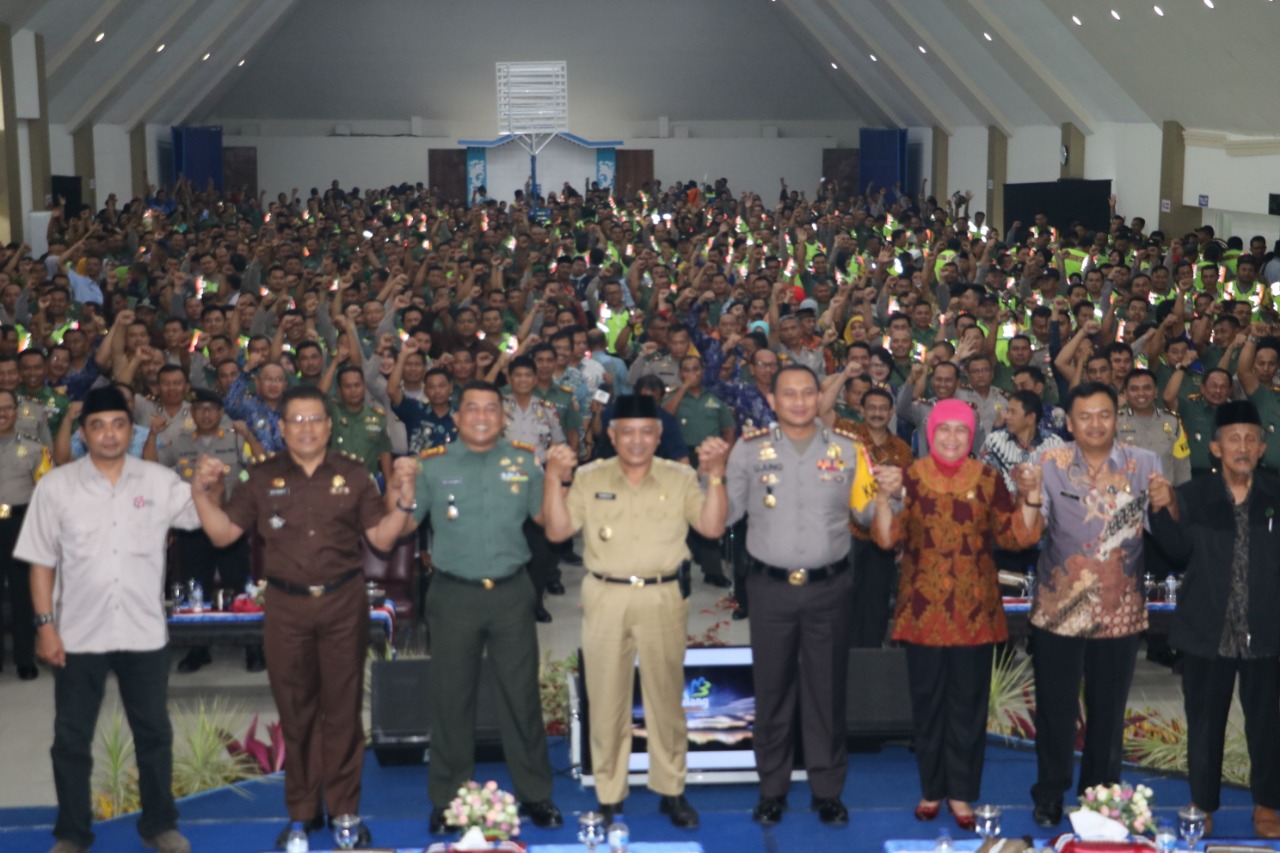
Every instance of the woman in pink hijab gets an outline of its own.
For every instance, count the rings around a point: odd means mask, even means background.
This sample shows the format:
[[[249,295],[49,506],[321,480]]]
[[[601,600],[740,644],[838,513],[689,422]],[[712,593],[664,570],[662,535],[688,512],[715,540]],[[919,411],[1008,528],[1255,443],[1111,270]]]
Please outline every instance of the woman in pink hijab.
[[[1012,495],[1000,473],[970,457],[976,423],[974,410],[966,403],[950,398],[934,405],[926,425],[930,454],[905,470],[877,467],[878,490],[873,534],[880,548],[903,547],[903,560],[892,636],[906,647],[916,752],[922,795],[914,813],[919,821],[936,819],[943,799],[960,829],[973,830],[974,818],[970,803],[979,798],[985,745],[989,690],[994,646],[1008,637],[993,553],[995,546],[1016,550],[1036,545],[1042,530],[1039,468],[1028,465],[1017,471],[1018,496]],[[902,492],[903,510],[894,517],[888,499],[894,492]]]

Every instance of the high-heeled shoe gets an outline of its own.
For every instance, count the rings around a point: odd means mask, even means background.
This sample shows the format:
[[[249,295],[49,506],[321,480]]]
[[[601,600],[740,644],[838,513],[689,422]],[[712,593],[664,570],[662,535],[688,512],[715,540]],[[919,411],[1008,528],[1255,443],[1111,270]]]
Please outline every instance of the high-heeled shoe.
[[[947,809],[953,815],[955,823],[959,829],[969,832],[975,831],[976,821],[974,813],[971,811],[966,814],[956,812],[952,805],[950,799],[947,802]]]
[[[940,810],[940,802],[929,803],[926,801],[921,801],[915,808],[914,815],[917,820],[922,822],[931,821],[938,817]]]

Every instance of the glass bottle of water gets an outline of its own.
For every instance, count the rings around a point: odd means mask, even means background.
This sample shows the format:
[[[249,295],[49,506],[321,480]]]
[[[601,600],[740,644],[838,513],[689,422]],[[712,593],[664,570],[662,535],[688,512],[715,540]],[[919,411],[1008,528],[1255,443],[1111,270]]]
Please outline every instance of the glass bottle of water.
[[[309,849],[309,844],[308,837],[302,822],[293,822],[286,842],[285,849],[286,853],[308,853]]]
[[[195,613],[202,613],[204,608],[204,598],[202,586],[198,581],[194,581],[191,588],[190,601],[192,611]]]
[[[608,825],[606,836],[609,847],[610,853],[627,853],[629,844],[629,828],[624,822],[615,819]]]
[[[955,849],[951,836],[946,830],[942,830],[935,843],[934,853],[954,853]]]
[[[1166,603],[1172,605],[1176,605],[1177,601],[1177,597],[1178,581],[1176,576],[1172,572],[1167,575],[1165,582],[1165,595]]]

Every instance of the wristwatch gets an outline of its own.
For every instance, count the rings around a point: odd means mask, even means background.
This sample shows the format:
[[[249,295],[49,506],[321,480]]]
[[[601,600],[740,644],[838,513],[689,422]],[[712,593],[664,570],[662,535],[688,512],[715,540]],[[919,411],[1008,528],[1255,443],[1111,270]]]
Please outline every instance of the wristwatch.
[[[412,513],[416,511],[418,507],[416,499],[414,501],[410,506],[403,506],[397,497],[396,504],[396,508],[405,513]]]
[[[47,624],[53,623],[55,620],[54,614],[37,614],[33,619],[34,628],[38,629]]]

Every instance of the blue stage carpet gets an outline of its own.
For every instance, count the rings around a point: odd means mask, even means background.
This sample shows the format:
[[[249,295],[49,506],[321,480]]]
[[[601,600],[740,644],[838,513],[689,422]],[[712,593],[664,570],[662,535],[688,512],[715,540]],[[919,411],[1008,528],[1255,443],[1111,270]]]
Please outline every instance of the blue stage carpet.
[[[742,851],[881,851],[884,840],[891,838],[933,839],[945,827],[957,838],[964,837],[944,815],[934,824],[918,824],[911,815],[919,792],[913,755],[903,747],[888,747],[878,754],[854,754],[843,799],[850,809],[850,826],[839,829],[824,827],[808,809],[809,793],[803,782],[792,786],[791,810],[779,826],[763,830],[749,819],[757,794],[754,785],[691,786],[687,795],[701,813],[702,827],[690,835],[709,853],[738,853]],[[254,853],[269,850],[285,821],[280,777],[273,777],[232,789],[222,789],[180,801],[181,829],[190,838],[195,853]],[[378,847],[424,846],[432,840],[427,836],[426,766],[380,767],[370,752],[365,766],[363,808]],[[1033,752],[991,744],[987,752],[983,800],[1004,807],[1004,835],[1044,834],[1031,821],[1028,791],[1036,773]],[[52,844],[53,808],[0,809],[0,850],[4,853],[44,853]],[[565,828],[553,832],[529,828],[519,839],[529,844],[576,843],[576,814],[595,806],[594,791],[582,788],[565,773],[557,777],[555,799],[567,818]],[[633,841],[673,840],[682,836],[657,810],[657,797],[646,790],[634,790],[627,802],[627,820]],[[1224,787],[1222,809],[1215,817],[1215,838],[1251,836],[1252,803],[1247,791]],[[1186,781],[1128,769],[1125,781],[1146,783],[1154,789],[1158,813],[1171,817],[1189,798]],[[136,835],[133,816],[98,824],[95,851],[143,853],[146,849]],[[477,768],[478,780],[494,779],[509,790],[509,778],[502,764],[485,764]],[[552,740],[553,767],[568,768],[568,744]],[[312,850],[328,849],[332,843],[326,832],[312,836]]]

